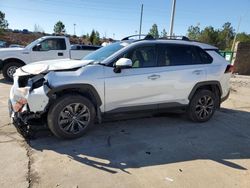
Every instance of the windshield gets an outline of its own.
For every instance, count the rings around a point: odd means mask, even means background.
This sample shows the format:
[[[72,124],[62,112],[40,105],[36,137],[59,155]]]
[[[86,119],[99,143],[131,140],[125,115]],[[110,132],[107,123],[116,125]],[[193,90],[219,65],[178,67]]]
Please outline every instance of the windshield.
[[[127,45],[129,44],[125,43],[117,42],[115,43],[114,43],[105,47],[103,47],[91,53],[83,58],[83,60],[92,60],[100,62],[104,60],[113,54],[121,49]]]
[[[34,46],[34,45],[42,40],[41,38],[40,38],[36,40],[27,45],[26,48],[30,48]]]

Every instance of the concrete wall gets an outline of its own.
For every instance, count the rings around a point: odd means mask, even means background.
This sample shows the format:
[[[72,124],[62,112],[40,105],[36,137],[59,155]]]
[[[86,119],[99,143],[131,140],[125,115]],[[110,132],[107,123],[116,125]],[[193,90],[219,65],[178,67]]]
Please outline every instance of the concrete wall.
[[[237,73],[241,75],[250,75],[250,43],[238,42],[235,47],[235,53],[233,62],[235,67],[235,73]]]

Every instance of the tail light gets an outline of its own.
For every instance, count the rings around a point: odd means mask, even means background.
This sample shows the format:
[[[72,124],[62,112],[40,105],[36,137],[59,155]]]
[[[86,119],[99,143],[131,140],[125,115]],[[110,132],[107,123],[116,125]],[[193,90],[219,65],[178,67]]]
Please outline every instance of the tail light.
[[[226,68],[225,73],[233,73],[234,71],[234,66],[232,65],[228,65]]]

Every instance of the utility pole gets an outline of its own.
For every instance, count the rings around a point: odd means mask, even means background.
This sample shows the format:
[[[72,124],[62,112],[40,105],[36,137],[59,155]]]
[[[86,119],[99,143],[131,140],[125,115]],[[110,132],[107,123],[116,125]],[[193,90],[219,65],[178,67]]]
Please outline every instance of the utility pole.
[[[76,35],[76,31],[75,30],[76,24],[74,24],[74,35]]]
[[[143,12],[143,3],[141,6],[141,13],[140,22],[139,35],[139,39],[141,39],[141,36],[142,32],[141,34],[142,26]]]
[[[237,29],[233,42],[231,50],[233,53],[235,45],[237,37],[241,23],[242,19],[242,17],[240,17],[240,18]]]
[[[170,28],[169,33],[170,37],[173,35],[174,21],[175,14],[176,0],[173,0],[172,5],[171,17],[170,24]]]

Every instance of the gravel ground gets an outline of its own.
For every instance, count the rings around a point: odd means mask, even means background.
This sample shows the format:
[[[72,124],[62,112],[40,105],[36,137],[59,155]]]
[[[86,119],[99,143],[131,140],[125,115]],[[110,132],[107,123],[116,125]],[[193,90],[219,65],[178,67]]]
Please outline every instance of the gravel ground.
[[[231,80],[230,82],[231,84],[232,89],[237,90],[239,87],[250,88],[250,77],[248,76],[246,76],[234,75]]]

